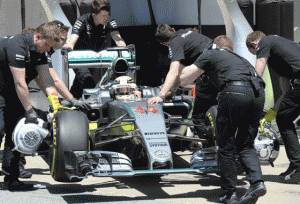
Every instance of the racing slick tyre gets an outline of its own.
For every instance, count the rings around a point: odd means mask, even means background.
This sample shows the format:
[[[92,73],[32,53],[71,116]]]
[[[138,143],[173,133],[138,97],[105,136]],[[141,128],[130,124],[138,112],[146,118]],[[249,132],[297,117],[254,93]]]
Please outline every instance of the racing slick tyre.
[[[51,175],[55,181],[64,182],[78,182],[82,180],[82,178],[76,178],[71,180],[67,172],[71,172],[73,170],[71,166],[66,165],[65,160],[65,151],[88,151],[88,144],[89,140],[88,135],[89,128],[88,121],[86,116],[83,112],[74,110],[63,110],[55,115],[53,122],[53,143],[51,148],[50,159],[50,171]]]
[[[216,128],[215,124],[216,126],[217,109],[217,105],[210,107],[205,116],[205,125],[210,126],[214,128],[214,133],[213,138],[208,138],[208,143],[207,145],[208,147],[213,146],[217,146],[216,135]]]
[[[214,106],[213,106],[207,111],[206,116],[205,124],[208,125],[212,126],[214,129],[214,135],[213,139],[209,141],[209,145],[213,146],[217,146],[216,133],[216,126],[217,110],[218,106],[216,105]],[[238,155],[236,155],[236,164],[237,174],[240,175],[244,173],[244,170],[238,158]]]

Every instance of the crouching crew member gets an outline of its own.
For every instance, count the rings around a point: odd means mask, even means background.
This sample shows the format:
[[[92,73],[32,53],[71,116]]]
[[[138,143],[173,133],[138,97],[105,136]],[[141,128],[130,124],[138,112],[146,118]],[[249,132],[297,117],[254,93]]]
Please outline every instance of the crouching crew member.
[[[238,203],[238,199],[236,195],[236,190],[237,174],[235,164],[235,151],[239,156],[242,164],[248,175],[251,186],[240,200],[239,203],[255,202],[259,196],[265,195],[266,191],[262,175],[259,159],[254,147],[254,140],[257,134],[261,114],[263,110],[264,102],[264,82],[256,73],[253,66],[245,59],[238,55],[232,52],[233,48],[233,43],[231,39],[225,36],[218,36],[214,41],[215,44],[201,55],[193,64],[183,69],[180,79],[183,85],[191,83],[200,75],[204,73],[208,75],[211,82],[219,90],[218,99],[218,110],[216,123],[217,131],[217,141],[219,146],[218,159],[221,175],[221,187],[224,191],[219,200],[224,203]],[[218,46],[220,48],[213,48]]]
[[[271,35],[266,36],[262,31],[256,31],[251,33],[247,36],[246,43],[249,50],[252,54],[257,55],[257,59],[255,69],[260,76],[263,76],[267,62],[269,68],[274,70],[277,74],[281,76],[281,88],[283,92],[286,92],[279,106],[277,116],[275,110],[271,110],[266,116],[272,119],[276,117],[276,121],[282,138],[284,143],[287,156],[290,162],[290,164],[287,170],[279,175],[283,180],[289,180],[300,176],[300,147],[294,123],[292,122],[300,115],[300,48],[299,44],[279,36]],[[293,89],[288,90],[290,81],[292,79]]]

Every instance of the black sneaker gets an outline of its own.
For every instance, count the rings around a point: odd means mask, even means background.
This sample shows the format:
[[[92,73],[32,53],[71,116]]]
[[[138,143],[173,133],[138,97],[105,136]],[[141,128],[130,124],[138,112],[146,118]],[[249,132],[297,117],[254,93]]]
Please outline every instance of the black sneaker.
[[[32,177],[32,173],[29,171],[25,170],[23,166],[21,164],[19,167],[19,178],[31,178]]]
[[[16,181],[4,181],[4,184],[3,189],[8,189],[10,191],[20,191],[33,190],[33,184],[27,184],[18,180],[14,180]]]
[[[284,180],[290,180],[296,177],[299,177],[300,175],[300,167],[297,167],[293,166],[290,164],[287,170],[279,175],[280,178]]]
[[[222,203],[231,204],[236,204],[240,203],[238,201],[237,195],[236,197],[236,192],[231,193],[225,192],[219,197],[219,201]]]
[[[266,187],[263,182],[258,182],[258,183],[251,185],[248,190],[247,190],[245,194],[240,200],[239,204],[255,203],[259,197],[263,196],[265,195],[267,191]],[[253,202],[254,200],[255,202]]]

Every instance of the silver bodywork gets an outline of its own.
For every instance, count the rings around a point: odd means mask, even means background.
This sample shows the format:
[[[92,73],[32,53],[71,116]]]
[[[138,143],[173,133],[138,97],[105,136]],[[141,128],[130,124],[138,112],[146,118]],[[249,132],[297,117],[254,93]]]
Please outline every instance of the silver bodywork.
[[[145,87],[143,86],[139,87],[142,94],[142,98],[136,98],[125,100],[116,100],[112,88],[116,75],[136,75],[135,71],[139,68],[133,64],[128,64],[128,71],[118,72],[118,60],[124,60],[124,58],[116,57],[108,68],[107,73],[100,82],[95,89],[85,89],[81,100],[89,103],[92,109],[84,114],[80,112],[81,121],[77,120],[76,126],[69,129],[61,135],[53,129],[53,142],[48,138],[46,143],[56,148],[54,153],[52,149],[52,155],[60,153],[60,157],[53,158],[52,166],[61,168],[57,173],[53,168],[51,170],[56,180],[61,181],[60,174],[65,174],[69,181],[76,181],[81,180],[88,175],[117,177],[124,176],[138,176],[152,174],[158,175],[174,173],[218,173],[217,151],[217,147],[202,148],[201,144],[207,140],[195,137],[187,131],[193,126],[191,119],[193,104],[193,97],[187,96],[177,96],[166,102],[152,105],[148,104],[148,98],[155,96],[159,93],[159,88]],[[191,156],[190,168],[174,169],[173,151],[191,150],[195,153]],[[271,142],[265,138],[258,143],[257,148],[266,161],[267,157],[274,156],[276,152],[272,151],[271,156],[263,155],[266,145],[270,150]],[[84,146],[70,139],[72,134],[81,139],[82,143],[87,144],[90,140],[91,152]],[[80,125],[87,127],[84,141],[78,133],[81,128]],[[50,124],[53,118],[53,114],[49,111],[48,118]],[[88,131],[88,124],[81,123],[83,115],[90,127]],[[197,145],[197,149],[190,148],[192,143]],[[72,117],[76,117],[76,113],[71,113]],[[78,146],[77,149],[72,149],[73,146]],[[118,50],[127,48],[115,48]],[[70,117],[69,122],[74,121]],[[57,123],[54,127],[58,127]]]

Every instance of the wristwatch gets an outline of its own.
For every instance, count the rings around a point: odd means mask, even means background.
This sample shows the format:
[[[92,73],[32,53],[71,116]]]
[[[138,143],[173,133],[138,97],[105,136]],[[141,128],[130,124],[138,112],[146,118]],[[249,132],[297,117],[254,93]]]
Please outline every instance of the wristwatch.
[[[163,101],[165,100],[165,96],[163,94],[159,93],[156,95],[164,100]]]

